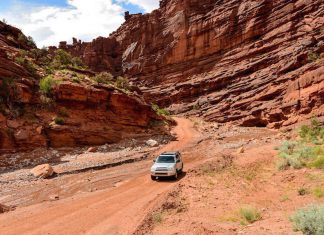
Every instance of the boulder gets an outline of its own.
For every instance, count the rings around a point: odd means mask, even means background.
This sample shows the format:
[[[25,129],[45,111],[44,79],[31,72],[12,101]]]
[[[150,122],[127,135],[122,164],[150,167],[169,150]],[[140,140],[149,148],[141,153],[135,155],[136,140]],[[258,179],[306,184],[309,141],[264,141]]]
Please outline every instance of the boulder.
[[[11,208],[2,204],[0,204],[0,214],[3,213],[7,212],[11,210]]]
[[[239,154],[246,152],[245,151],[244,147],[242,147],[238,149],[236,153]]]
[[[156,147],[160,144],[158,142],[152,139],[151,139],[147,141],[146,140],[146,145],[150,146],[151,147]]]
[[[52,167],[48,164],[43,164],[38,166],[37,166],[30,171],[35,177],[40,178],[47,178],[53,175],[54,173],[54,171]]]
[[[97,150],[97,147],[90,147],[87,151],[87,152],[92,153],[97,152],[98,148]]]

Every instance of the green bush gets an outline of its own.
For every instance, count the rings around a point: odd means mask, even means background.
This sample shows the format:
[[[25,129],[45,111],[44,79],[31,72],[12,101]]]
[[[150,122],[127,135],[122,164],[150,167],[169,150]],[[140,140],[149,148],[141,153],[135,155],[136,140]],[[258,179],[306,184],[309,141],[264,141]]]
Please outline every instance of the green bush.
[[[83,69],[85,67],[83,62],[82,61],[79,57],[73,57],[72,59],[72,63],[73,67],[80,69]]]
[[[295,231],[299,231],[303,233],[305,235],[323,235],[324,233],[324,206],[322,205],[312,205],[305,208],[301,209],[299,209],[290,219],[293,224],[294,230]]]
[[[130,88],[128,79],[120,76],[118,76],[115,83],[116,87],[120,89],[128,91]]]
[[[298,189],[298,195],[303,196],[309,193],[307,189],[303,188],[299,188],[301,189]]]
[[[163,221],[163,213],[161,212],[156,212],[152,214],[152,220],[154,224],[161,224]]]
[[[55,54],[52,62],[52,66],[56,69],[65,68],[67,66],[72,64],[72,56],[67,52],[61,49],[59,49],[55,51]]]
[[[31,36],[26,37],[24,34],[20,33],[18,36],[18,42],[21,44],[25,44],[31,47],[36,47],[36,44],[34,40]]]
[[[48,75],[48,76],[40,80],[39,85],[41,93],[43,93],[45,95],[50,95],[51,91],[55,84],[56,86],[57,82],[57,81],[54,80],[52,75]]]
[[[300,128],[299,133],[300,138],[305,142],[311,142],[315,144],[320,144],[324,143],[324,128],[321,127],[320,123],[317,119],[313,118],[311,121],[311,125],[304,125]]]
[[[315,197],[319,198],[323,198],[324,196],[324,189],[320,187],[317,187],[313,189],[313,193]]]
[[[310,62],[314,62],[321,58],[320,54],[312,52],[309,52],[308,55],[308,61]]]
[[[50,68],[55,70],[60,69],[64,69],[70,67],[72,67],[80,69],[84,68],[84,65],[81,59],[77,57],[74,57],[69,53],[64,50],[60,49],[59,49],[55,51],[55,54],[53,59],[50,65],[49,66]]]
[[[239,212],[241,217],[245,223],[253,223],[261,219],[261,215],[258,211],[257,209],[252,206],[248,205],[241,207]]]
[[[60,117],[55,117],[54,120],[55,124],[60,125],[64,125],[65,121],[64,118]]]
[[[31,75],[36,76],[37,76],[37,69],[35,64],[31,61],[22,56],[19,56],[15,58],[16,63],[17,63],[24,67]]]
[[[114,82],[114,78],[112,74],[106,72],[102,72],[91,78],[92,80],[99,84],[113,84]]]
[[[285,141],[279,148],[279,156],[281,159],[277,163],[277,167],[280,171],[291,167],[295,169],[299,169],[306,166],[308,167],[312,167],[320,169],[324,167],[324,151],[323,147],[319,146],[309,146],[304,144],[304,143],[292,141]]]
[[[323,135],[324,130],[317,119],[312,119],[310,126],[305,125],[300,128],[299,131],[300,141],[286,141],[278,148],[280,160],[277,163],[277,167],[280,171],[291,167],[295,169],[299,169],[306,166],[320,169],[324,169],[324,147],[322,146],[323,142]]]
[[[170,112],[169,111],[159,107],[157,104],[152,104],[152,108],[158,115],[163,116],[170,116]]]

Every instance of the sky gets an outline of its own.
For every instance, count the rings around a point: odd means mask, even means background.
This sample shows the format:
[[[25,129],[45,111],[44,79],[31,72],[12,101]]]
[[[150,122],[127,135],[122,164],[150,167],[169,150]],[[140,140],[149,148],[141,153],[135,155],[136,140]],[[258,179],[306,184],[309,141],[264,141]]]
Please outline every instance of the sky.
[[[66,41],[71,42],[73,37],[86,41],[90,41],[99,36],[103,36],[107,37],[110,33],[116,30],[124,21],[124,12],[129,11],[132,13],[148,13],[157,8],[159,4],[159,0],[0,0],[0,20],[5,19],[7,23],[21,29],[25,35],[33,37],[38,47],[49,46],[57,46],[60,41]]]

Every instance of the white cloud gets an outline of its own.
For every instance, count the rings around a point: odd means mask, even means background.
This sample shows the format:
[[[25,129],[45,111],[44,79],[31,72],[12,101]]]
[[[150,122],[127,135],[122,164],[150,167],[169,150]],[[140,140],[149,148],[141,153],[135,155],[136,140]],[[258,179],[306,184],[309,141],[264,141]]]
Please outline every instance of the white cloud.
[[[139,6],[141,8],[145,10],[145,12],[151,12],[153,10],[158,8],[159,6],[159,0],[119,0],[116,2],[121,2],[128,3]]]
[[[17,1],[5,12],[0,12],[0,16],[8,21],[8,23],[22,29],[25,34],[33,37],[39,47],[53,45],[57,45],[59,41],[71,41],[72,37],[88,41],[99,36],[108,36],[110,33],[118,28],[124,20],[124,10],[119,4],[111,2],[113,0],[67,0],[67,6],[63,7],[41,6],[32,6],[22,2]]]

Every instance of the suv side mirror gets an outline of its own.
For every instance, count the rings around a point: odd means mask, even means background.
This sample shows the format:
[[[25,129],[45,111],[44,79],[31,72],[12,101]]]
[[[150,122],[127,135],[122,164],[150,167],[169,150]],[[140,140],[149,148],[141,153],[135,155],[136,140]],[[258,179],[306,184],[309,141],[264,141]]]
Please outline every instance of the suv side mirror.
[[[153,161],[154,162],[156,162],[155,158]]]
[[[180,161],[180,159],[178,159],[177,162],[178,164]]]

